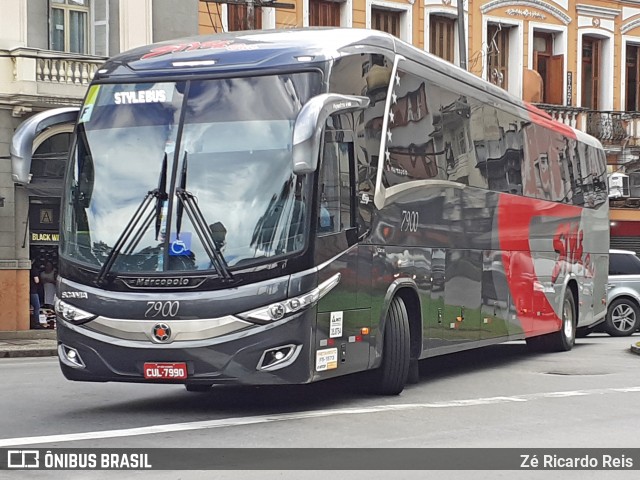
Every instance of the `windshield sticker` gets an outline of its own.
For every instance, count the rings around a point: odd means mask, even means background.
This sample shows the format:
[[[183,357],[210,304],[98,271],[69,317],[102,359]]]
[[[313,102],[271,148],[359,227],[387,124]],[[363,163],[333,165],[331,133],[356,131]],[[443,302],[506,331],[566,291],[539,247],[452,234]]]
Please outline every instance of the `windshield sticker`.
[[[91,117],[93,108],[96,102],[97,97],[100,89],[100,85],[92,85],[89,89],[86,99],[79,118],[79,123],[83,123],[89,121]]]
[[[113,94],[114,98],[114,102],[116,105],[125,104],[152,103],[162,103],[167,101],[167,96],[165,90],[161,89],[155,89],[153,90],[145,90],[135,91],[117,92]]]
[[[181,232],[178,239],[175,232],[171,234],[170,239],[169,255],[174,256],[189,256],[191,253],[191,243],[192,237],[191,232]]]

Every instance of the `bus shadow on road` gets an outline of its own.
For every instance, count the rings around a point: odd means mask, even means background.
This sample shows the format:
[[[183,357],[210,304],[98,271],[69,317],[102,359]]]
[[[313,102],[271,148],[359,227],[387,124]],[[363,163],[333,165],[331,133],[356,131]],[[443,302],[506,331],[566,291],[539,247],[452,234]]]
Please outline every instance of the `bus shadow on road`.
[[[174,390],[163,392],[162,396],[155,394],[152,385],[144,385],[145,391],[152,393],[141,398],[100,406],[93,409],[105,412],[137,412],[149,414],[173,411],[189,414],[207,413],[245,415],[257,415],[301,412],[315,409],[361,407],[373,401],[379,403],[396,402],[399,397],[383,397],[374,395],[368,385],[371,371],[364,374],[354,374],[305,385],[249,386],[215,386],[206,392],[186,392],[182,386],[176,386]],[[524,342],[511,342],[420,360],[418,385],[409,385],[410,388],[426,386],[431,382],[475,373],[530,360],[532,355],[549,355],[533,353]]]

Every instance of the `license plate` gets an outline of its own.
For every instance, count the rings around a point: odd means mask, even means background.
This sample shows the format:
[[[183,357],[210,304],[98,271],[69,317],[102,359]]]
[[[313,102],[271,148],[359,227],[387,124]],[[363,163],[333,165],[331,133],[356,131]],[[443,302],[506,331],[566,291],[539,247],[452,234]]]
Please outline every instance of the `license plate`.
[[[187,368],[186,363],[144,363],[144,378],[147,379],[174,380],[181,380],[187,378]]]

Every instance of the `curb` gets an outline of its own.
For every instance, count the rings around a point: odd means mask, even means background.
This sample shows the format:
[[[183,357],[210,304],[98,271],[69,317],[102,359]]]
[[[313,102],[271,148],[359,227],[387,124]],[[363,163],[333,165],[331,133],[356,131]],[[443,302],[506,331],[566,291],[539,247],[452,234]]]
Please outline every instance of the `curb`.
[[[56,340],[56,330],[46,330],[35,330],[13,331],[0,331],[0,340],[20,340],[47,339]]]
[[[37,357],[44,357],[57,356],[57,348],[37,348],[39,349],[17,350],[8,350],[0,351],[0,358],[14,358]]]
[[[640,341],[637,342],[631,345],[630,349],[632,353],[634,353],[640,355]]]

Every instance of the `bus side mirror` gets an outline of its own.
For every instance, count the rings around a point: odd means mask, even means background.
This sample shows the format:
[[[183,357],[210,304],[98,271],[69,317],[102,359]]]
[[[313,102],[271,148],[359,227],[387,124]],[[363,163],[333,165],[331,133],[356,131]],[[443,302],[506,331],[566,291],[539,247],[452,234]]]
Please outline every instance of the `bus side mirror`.
[[[298,175],[314,172],[317,168],[321,136],[325,122],[329,116],[338,113],[345,113],[357,111],[366,108],[370,103],[369,97],[334,94],[321,94],[310,99],[301,109],[294,124],[292,153],[293,161],[293,172]]]

